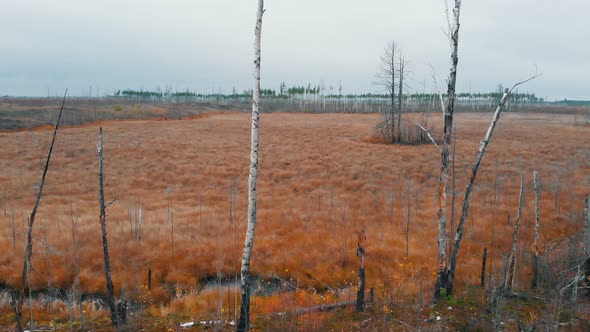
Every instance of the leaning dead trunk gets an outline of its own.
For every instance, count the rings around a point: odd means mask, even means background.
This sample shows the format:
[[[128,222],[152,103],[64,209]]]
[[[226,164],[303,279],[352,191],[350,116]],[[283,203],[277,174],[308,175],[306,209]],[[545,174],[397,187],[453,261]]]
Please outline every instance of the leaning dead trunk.
[[[446,194],[449,175],[449,153],[451,142],[453,123],[453,117],[455,101],[455,93],[458,59],[458,52],[460,12],[461,0],[455,0],[455,6],[453,11],[454,17],[454,25],[451,32],[449,31],[452,45],[451,62],[451,66],[448,81],[447,95],[448,97],[447,104],[443,114],[444,120],[444,124],[443,143],[441,153],[441,169],[439,178],[438,197],[438,272],[435,286],[434,295],[435,299],[441,299],[443,290],[448,293],[448,263],[446,253],[447,249],[446,234],[446,213],[447,199]]]
[[[464,227],[468,214],[471,194],[478,170],[499,118],[502,110],[510,95],[512,90],[506,89],[502,98],[496,109],[489,127],[486,134],[481,142],[474,164],[472,166],[472,173],[466,188],[462,207],[462,211],[459,222],[451,254],[448,272],[447,287],[447,291],[448,295],[452,295],[454,283],[454,279],[460,245],[462,239]]]
[[[262,19],[264,11],[263,0],[258,0],[258,7],[255,31],[255,40],[254,83],[252,107],[251,140],[251,150],[249,180],[248,209],[247,229],[242,256],[241,277],[241,296],[240,315],[238,323],[236,326],[236,331],[241,332],[249,330],[250,314],[250,261],[252,249],[253,249],[257,217],[256,210],[256,194],[259,153],[259,117],[260,87],[261,44],[261,37]]]
[[[535,75],[527,79],[514,84],[511,89],[505,89],[503,96],[496,108],[492,120],[484,137],[480,144],[474,164],[472,166],[472,172],[465,191],[465,195],[463,200],[462,211],[458,225],[452,250],[448,270],[442,272],[442,276],[446,278],[440,283],[446,286],[446,291],[449,296],[452,296],[453,287],[458,255],[461,241],[463,236],[464,227],[468,214],[471,194],[478,170],[500,116],[501,113],[513,90],[520,85],[525,83],[539,76],[537,73]],[[439,286],[438,279],[437,280],[437,286]],[[439,271],[439,279],[441,275]],[[446,280],[446,284],[442,283]]]
[[[106,223],[106,208],[104,194],[104,184],[103,161],[103,142],[102,127],[99,128],[99,133],[97,149],[98,153],[99,185],[100,222],[102,235],[103,251],[105,266],[105,275],[107,290],[107,301],[111,314],[111,324],[116,327],[119,326],[119,318],[118,316],[114,298],[114,289],[111,277],[110,262],[108,247]]]
[[[48,154],[42,175],[38,193],[37,194],[35,203],[28,221],[27,233],[25,249],[25,255],[23,264],[23,268],[21,276],[21,287],[19,292],[19,296],[15,304],[15,317],[17,324],[18,331],[23,331],[22,318],[22,310],[25,294],[26,281],[27,281],[29,272],[31,268],[31,260],[33,244],[32,239],[32,235],[33,227],[38,207],[41,199],[47,173],[60,122],[64,106],[67,93],[67,88],[64,95],[56,124],[54,130]]]
[[[508,260],[504,286],[504,290],[508,293],[511,293],[513,287],[515,271],[515,267],[517,251],[517,246],[518,234],[522,212],[522,208],[524,200],[524,180],[522,177],[521,180],[519,195],[517,216],[514,225],[513,237],[513,241],[511,251]]]
[[[539,243],[540,219],[540,209],[539,205],[540,195],[540,185],[538,172],[535,170],[533,174],[534,178],[535,204],[535,230],[533,248],[534,252],[533,263],[533,277],[531,285],[531,289],[536,289],[538,285],[539,271],[540,256]]]

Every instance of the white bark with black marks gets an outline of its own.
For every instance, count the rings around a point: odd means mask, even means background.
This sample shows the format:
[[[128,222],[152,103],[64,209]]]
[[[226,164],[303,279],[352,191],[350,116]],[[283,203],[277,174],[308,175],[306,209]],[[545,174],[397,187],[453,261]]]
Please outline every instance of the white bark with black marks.
[[[445,289],[448,295],[448,268],[446,232],[446,225],[447,187],[449,175],[449,151],[451,143],[453,123],[453,117],[455,101],[455,93],[457,72],[460,17],[461,0],[455,0],[455,6],[453,11],[454,23],[452,27],[449,25],[450,31],[448,31],[450,36],[452,49],[451,56],[451,65],[448,79],[447,94],[447,102],[446,107],[443,113],[444,124],[443,141],[441,155],[441,169],[439,178],[438,195],[438,257],[437,261],[438,265],[438,270],[434,294],[435,299],[440,299],[442,296],[442,290]]]
[[[250,261],[254,243],[257,218],[256,202],[257,194],[257,182],[259,158],[259,148],[260,84],[261,48],[261,35],[262,21],[264,10],[264,0],[259,0],[257,14],[255,29],[255,41],[254,46],[255,50],[254,69],[254,84],[252,106],[251,139],[251,149],[249,179],[247,229],[242,256],[241,275],[241,296],[240,315],[238,323],[235,331],[242,332],[249,330],[250,312]]]
[[[481,141],[475,161],[472,166],[472,172],[465,191],[465,195],[463,201],[461,216],[459,221],[451,254],[446,283],[447,294],[452,295],[453,288],[458,256],[461,242],[463,235],[465,223],[467,219],[470,203],[471,194],[476,177],[482,160],[490,141],[496,126],[499,120],[500,115],[512,92],[516,87],[529,81],[539,76],[537,73],[535,75],[527,79],[514,84],[511,89],[505,89],[504,94],[502,98],[497,106],[487,131],[482,141]]]

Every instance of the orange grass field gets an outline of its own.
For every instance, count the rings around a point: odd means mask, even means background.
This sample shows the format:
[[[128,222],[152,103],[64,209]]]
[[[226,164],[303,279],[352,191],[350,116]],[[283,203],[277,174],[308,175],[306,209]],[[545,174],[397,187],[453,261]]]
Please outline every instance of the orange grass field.
[[[76,288],[84,294],[105,293],[105,287],[98,204],[97,145],[98,125],[104,126],[105,201],[115,200],[108,208],[107,224],[115,293],[142,304],[143,315],[164,316],[175,314],[178,319],[214,319],[218,317],[233,318],[236,306],[236,290],[203,288],[203,280],[226,280],[239,274],[245,224],[249,159],[250,114],[228,113],[193,119],[164,121],[158,120],[113,121],[60,129],[34,228],[34,249],[31,288],[36,290]],[[267,281],[277,277],[298,290],[256,296],[251,306],[255,316],[325,303],[353,300],[357,281],[356,239],[363,227],[367,233],[367,288],[375,288],[377,300],[422,304],[431,300],[436,268],[437,226],[436,207],[440,154],[432,144],[416,146],[376,144],[371,137],[378,114],[283,114],[262,114],[258,204],[258,223],[251,267],[255,275]],[[505,114],[500,120],[478,174],[459,258],[456,293],[479,282],[482,250],[488,248],[488,273],[500,279],[503,256],[509,252],[521,173],[526,179],[526,197],[520,236],[515,288],[528,288],[534,223],[532,172],[537,170],[543,186],[541,197],[541,246],[559,238],[583,233],[583,198],[590,190],[590,128],[573,126],[573,116],[549,114]],[[7,289],[20,287],[26,222],[33,206],[52,133],[51,128],[0,133],[0,283]],[[462,194],[479,144],[489,124],[491,114],[460,113],[456,117],[457,217],[460,213]],[[11,308],[4,304],[1,324],[11,324]],[[142,217],[141,240],[136,239],[140,208]],[[151,291],[146,288],[149,268],[153,276]],[[57,317],[67,316],[63,308],[53,313]],[[440,118],[437,113],[435,126],[440,131]]]

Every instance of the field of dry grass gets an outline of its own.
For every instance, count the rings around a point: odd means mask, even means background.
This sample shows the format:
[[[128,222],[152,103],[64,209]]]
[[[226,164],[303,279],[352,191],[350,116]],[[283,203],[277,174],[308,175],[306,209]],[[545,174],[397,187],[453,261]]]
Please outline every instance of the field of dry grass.
[[[99,219],[96,145],[98,126],[104,126],[106,201],[116,200],[108,209],[107,221],[115,292],[142,305],[142,315],[183,319],[234,318],[237,295],[229,288],[203,287],[205,280],[224,280],[238,275],[245,227],[250,123],[248,114],[233,113],[181,120],[112,121],[60,129],[34,231],[32,289],[76,289],[85,294],[105,292]],[[259,218],[252,263],[253,273],[265,280],[278,280],[282,292],[254,298],[253,316],[318,304],[352,299],[357,279],[356,237],[361,228],[367,231],[367,286],[375,288],[379,303],[424,304],[430,302],[436,267],[436,190],[441,156],[433,145],[397,146],[372,143],[370,138],[378,115],[332,114],[275,114],[262,114],[258,212]],[[507,216],[515,217],[520,176],[525,176],[527,187],[515,288],[528,288],[530,281],[530,257],[534,227],[532,173],[538,170],[543,187],[541,199],[541,243],[545,247],[557,239],[583,233],[583,198],[590,190],[590,127],[572,126],[573,116],[549,114],[506,114],[500,121],[478,175],[459,263],[457,293],[479,283],[482,248],[489,248],[488,274],[500,278],[503,258],[511,246],[512,225]],[[51,135],[49,128],[0,134],[0,284],[12,289],[19,286],[26,220],[33,205]],[[457,211],[475,153],[492,114],[458,114],[456,124]],[[10,325],[10,307],[4,306],[0,325]],[[152,290],[146,289],[149,269],[153,272]],[[55,310],[54,315],[66,319],[68,309]],[[139,209],[143,223],[138,240]],[[40,307],[38,316],[49,309]]]

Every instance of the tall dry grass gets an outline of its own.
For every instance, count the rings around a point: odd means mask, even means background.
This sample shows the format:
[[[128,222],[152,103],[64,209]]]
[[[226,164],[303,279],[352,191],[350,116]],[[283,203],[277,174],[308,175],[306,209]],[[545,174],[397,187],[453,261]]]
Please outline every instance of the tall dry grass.
[[[262,116],[257,237],[252,259],[253,275],[280,278],[304,291],[312,288],[320,294],[295,292],[254,299],[253,310],[259,314],[301,305],[321,304],[325,299],[346,300],[357,279],[356,235],[363,227],[367,232],[367,287],[375,287],[378,297],[395,301],[424,302],[430,300],[436,266],[436,189],[440,155],[432,145],[408,146],[373,144],[368,140],[378,115],[324,114],[266,114]],[[227,293],[201,293],[203,279],[223,280],[239,274],[241,248],[245,229],[249,126],[247,114],[222,114],[196,120],[110,122],[102,124],[105,132],[105,192],[107,200],[118,199],[108,209],[108,226],[115,293],[148,304],[152,314],[180,311],[189,316],[217,317],[220,302],[225,313],[236,305]],[[503,257],[510,249],[512,225],[507,218],[516,214],[520,175],[527,176],[527,189],[520,238],[520,250],[515,288],[528,287],[530,275],[528,260],[533,234],[532,171],[539,171],[543,185],[541,199],[542,245],[561,237],[577,234],[583,230],[581,214],[584,195],[590,190],[590,150],[588,146],[589,128],[571,126],[570,116],[543,114],[507,114],[502,118],[485,157],[477,179],[457,274],[458,289],[479,283],[482,248],[488,248],[488,273],[500,276]],[[70,289],[78,279],[82,293],[105,293],[98,215],[96,141],[98,124],[61,130],[57,140],[34,233],[35,247],[31,287]],[[51,131],[35,130],[0,134],[0,284],[16,288],[22,263],[25,222],[32,205]],[[457,216],[472,161],[491,114],[459,114],[457,118]],[[137,209],[142,208],[142,240],[137,240]],[[147,270],[152,269],[152,291],[147,290]],[[405,243],[409,204],[409,243]],[[435,127],[441,119],[430,117]]]

